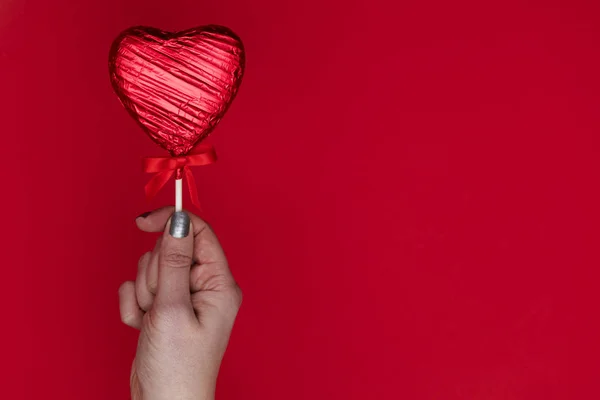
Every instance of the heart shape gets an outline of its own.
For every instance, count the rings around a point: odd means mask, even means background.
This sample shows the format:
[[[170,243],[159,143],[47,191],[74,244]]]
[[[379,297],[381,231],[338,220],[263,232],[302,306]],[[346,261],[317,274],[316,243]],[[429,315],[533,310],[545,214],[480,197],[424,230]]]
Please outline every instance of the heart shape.
[[[175,156],[187,154],[193,147],[208,136],[222,118],[236,95],[243,76],[245,59],[244,49],[240,38],[226,27],[210,25],[172,33],[149,27],[133,27],[121,33],[113,43],[109,55],[109,69],[111,82],[116,93],[124,106],[152,140]]]

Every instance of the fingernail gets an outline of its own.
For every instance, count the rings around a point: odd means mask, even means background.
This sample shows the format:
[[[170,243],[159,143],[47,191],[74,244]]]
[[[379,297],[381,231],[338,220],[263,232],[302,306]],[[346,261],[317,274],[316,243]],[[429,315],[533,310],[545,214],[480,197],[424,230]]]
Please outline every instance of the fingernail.
[[[139,218],[145,218],[151,214],[151,212],[149,211],[147,212],[145,212],[136,217],[136,219]]]
[[[175,238],[184,238],[189,234],[190,220],[189,216],[184,211],[178,211],[173,214],[171,220],[170,231],[170,235]]]

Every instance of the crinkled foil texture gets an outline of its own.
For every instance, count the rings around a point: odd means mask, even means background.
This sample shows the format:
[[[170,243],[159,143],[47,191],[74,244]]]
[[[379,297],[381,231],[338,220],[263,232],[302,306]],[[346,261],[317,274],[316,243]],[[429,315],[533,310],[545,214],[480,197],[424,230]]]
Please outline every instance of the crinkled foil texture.
[[[134,27],[123,32],[112,45],[109,57],[109,67],[111,82],[123,105],[155,142],[175,156],[188,153],[195,145],[208,136],[224,115],[235,96],[242,81],[245,59],[242,41],[228,28],[211,25],[176,33],[171,33],[148,27]]]

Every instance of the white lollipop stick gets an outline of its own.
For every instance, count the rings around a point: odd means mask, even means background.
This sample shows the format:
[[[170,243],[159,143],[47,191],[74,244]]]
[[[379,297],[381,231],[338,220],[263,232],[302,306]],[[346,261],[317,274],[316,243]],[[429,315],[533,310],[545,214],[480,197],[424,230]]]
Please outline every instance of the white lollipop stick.
[[[182,179],[176,179],[175,182],[175,212],[182,211]]]

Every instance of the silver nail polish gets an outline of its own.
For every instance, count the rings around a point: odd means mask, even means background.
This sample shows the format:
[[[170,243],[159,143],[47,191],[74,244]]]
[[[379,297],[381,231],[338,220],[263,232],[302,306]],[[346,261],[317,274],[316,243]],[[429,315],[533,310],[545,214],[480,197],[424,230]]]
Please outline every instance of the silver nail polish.
[[[173,214],[171,220],[170,231],[170,235],[175,238],[184,238],[189,234],[190,220],[189,216],[184,211],[178,211]]]

